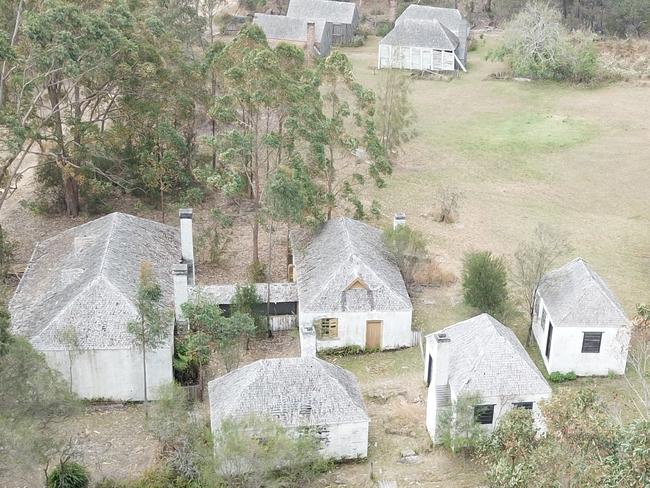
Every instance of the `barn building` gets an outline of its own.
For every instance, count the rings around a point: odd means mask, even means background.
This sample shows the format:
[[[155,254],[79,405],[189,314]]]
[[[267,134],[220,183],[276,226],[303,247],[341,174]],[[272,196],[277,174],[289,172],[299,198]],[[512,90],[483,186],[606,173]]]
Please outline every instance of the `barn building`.
[[[210,418],[212,431],[217,433],[225,419],[244,419],[252,415],[275,421],[287,429],[298,431],[308,428],[317,432],[321,442],[323,456],[335,459],[354,459],[367,457],[369,419],[358,383],[353,374],[339,367],[316,358],[277,358],[260,360],[231,372],[209,382]]]
[[[544,424],[538,402],[551,397],[551,388],[513,332],[488,314],[482,314],[426,336],[424,378],[428,387],[426,418],[427,428],[433,441],[440,442],[439,420],[444,411],[450,409],[462,395],[478,395],[480,403],[474,406],[475,420],[491,432],[497,425],[500,417],[513,408],[531,409],[539,429],[543,429]]]
[[[630,324],[620,304],[602,279],[585,260],[578,258],[557,269],[546,274],[538,288],[535,315],[533,323],[533,332],[548,372],[574,372],[578,375],[585,376],[591,375],[624,374],[626,365],[628,347],[630,336]]]
[[[294,232],[291,236],[293,274],[297,284],[300,337],[303,351],[321,350],[354,345],[369,349],[392,349],[411,346],[412,340],[411,324],[412,316],[412,305],[403,279],[395,260],[386,247],[380,230],[361,222],[347,218],[336,218],[328,221],[317,232]],[[310,341],[315,341],[315,345],[308,345]]]
[[[264,32],[270,44],[273,45],[279,42],[286,42],[305,48],[309,54],[312,54],[318,57],[326,57],[330,52],[332,43],[333,29],[333,25],[329,22],[323,19],[309,19],[256,13],[254,19],[254,23],[260,26]]]
[[[37,244],[26,271],[9,305],[13,333],[26,337],[36,349],[44,354],[50,367],[59,371],[71,383],[73,391],[84,399],[102,398],[123,401],[144,400],[142,356],[126,326],[138,317],[135,300],[140,268],[143,263],[149,263],[162,289],[164,306],[173,306],[173,284],[169,269],[182,257],[178,229],[152,221],[121,213],[113,213],[90,222],[67,230]],[[173,324],[170,320],[167,338],[162,346],[146,353],[148,397],[155,398],[159,386],[172,381]]]
[[[452,71],[458,69],[466,71],[467,47],[469,35],[469,25],[457,9],[442,8],[416,5],[410,5],[396,21],[393,29],[380,41],[378,56],[378,69],[393,68],[420,71]]]
[[[312,19],[323,19],[327,22],[332,24],[332,44],[337,45],[343,45],[351,43],[354,37],[359,21],[359,13],[355,2],[343,2],[328,0],[290,0],[286,16],[289,17],[309,20]]]

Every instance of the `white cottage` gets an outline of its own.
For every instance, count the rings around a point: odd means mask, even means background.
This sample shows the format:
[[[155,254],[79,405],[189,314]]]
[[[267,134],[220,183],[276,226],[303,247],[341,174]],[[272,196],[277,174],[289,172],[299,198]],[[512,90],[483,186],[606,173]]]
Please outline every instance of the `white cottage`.
[[[364,223],[347,218],[337,218],[329,221],[314,233],[292,233],[291,238],[293,261],[290,267],[297,283],[299,327],[303,354],[314,349],[308,343],[315,340],[315,349],[320,350],[354,345],[370,349],[392,349],[411,346],[412,305],[401,274],[394,259],[384,244],[381,231]]]
[[[335,459],[354,459],[367,457],[369,419],[357,381],[353,374],[339,367],[316,358],[277,358],[260,360],[231,372],[209,383],[210,414],[212,431],[217,433],[225,419],[240,419],[255,415],[275,421],[287,429],[298,432],[306,428],[317,432],[321,441],[321,451],[324,457]]]
[[[578,258],[560,268],[546,274],[541,283],[537,293],[535,315],[533,322],[533,332],[548,372],[574,372],[578,375],[584,376],[591,375],[624,374],[630,337],[630,323],[625,314],[622,307],[600,276],[583,259]]]
[[[457,9],[444,8],[416,5],[410,5],[396,21],[393,29],[380,41],[378,53],[378,69],[393,68],[420,71],[452,71],[458,69],[466,71],[467,47],[469,35],[469,25]]]
[[[260,27],[264,32],[270,44],[274,45],[279,42],[287,42],[305,48],[308,53],[320,57],[325,57],[329,55],[331,48],[333,31],[333,27],[332,23],[325,20],[312,18],[308,19],[266,14],[256,13],[254,17],[254,23]]]
[[[433,441],[440,442],[438,420],[443,411],[450,408],[461,395],[479,395],[481,404],[475,406],[476,421],[492,431],[498,423],[500,417],[513,408],[531,409],[539,429],[544,427],[538,402],[551,397],[551,388],[513,332],[488,314],[482,314],[426,336],[426,346],[424,378],[428,387],[426,418],[427,428]]]
[[[342,45],[350,43],[353,39],[359,22],[359,12],[355,2],[324,0],[290,0],[286,15],[291,18],[308,20],[321,19],[332,25],[331,42],[335,45]]]
[[[178,229],[149,220],[120,213],[113,213],[68,230],[37,244],[27,269],[9,305],[13,333],[26,337],[36,349],[44,354],[50,367],[59,371],[71,383],[73,391],[83,398],[102,398],[114,400],[144,400],[141,350],[134,346],[134,340],[126,325],[137,317],[135,299],[140,267],[145,262],[150,263],[163,292],[163,304],[173,306],[173,287],[170,269],[182,256]],[[170,320],[167,338],[163,346],[147,353],[148,398],[155,398],[159,386],[172,381],[173,324]],[[66,335],[77,340],[65,339]]]

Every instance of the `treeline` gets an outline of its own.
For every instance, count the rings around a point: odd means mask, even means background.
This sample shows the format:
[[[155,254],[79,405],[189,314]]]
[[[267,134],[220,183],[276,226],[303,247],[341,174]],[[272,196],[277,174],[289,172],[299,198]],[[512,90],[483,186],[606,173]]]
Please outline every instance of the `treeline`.
[[[621,37],[635,37],[647,36],[650,32],[650,3],[646,0],[550,0],[543,3],[555,8],[560,11],[565,25],[572,29],[586,29],[600,34]],[[470,20],[479,24],[486,21],[496,26],[500,26],[522,10],[528,5],[540,2],[536,0],[424,0],[417,2],[404,2],[402,8],[411,3],[454,8],[459,8]]]
[[[376,95],[355,81],[350,62],[343,54],[335,53],[325,60],[314,60],[297,46],[283,45],[271,49],[260,29],[248,24],[232,43],[217,42],[212,24],[215,2],[144,0],[129,1],[9,0],[0,15],[0,61],[2,65],[0,89],[0,185],[3,189],[0,207],[35,155],[38,162],[39,200],[30,204],[35,211],[60,211],[74,217],[81,212],[102,213],[122,193],[142,198],[164,211],[167,204],[196,205],[212,192],[219,192],[252,216],[253,265],[259,263],[258,236],[261,225],[270,220],[307,225],[329,217],[335,209],[361,218],[378,208],[371,202],[362,202],[360,189],[369,183],[381,187],[392,168],[386,151],[403,139],[393,111],[405,109],[384,99],[384,106],[397,108],[375,115]],[[374,128],[381,117],[391,121],[390,138]],[[401,91],[390,90],[389,96],[401,97]]]

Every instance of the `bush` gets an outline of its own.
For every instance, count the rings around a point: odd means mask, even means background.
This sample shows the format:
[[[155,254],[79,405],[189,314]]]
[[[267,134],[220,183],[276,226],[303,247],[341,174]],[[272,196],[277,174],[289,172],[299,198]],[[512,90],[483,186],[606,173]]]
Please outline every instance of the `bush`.
[[[360,346],[356,345],[349,345],[342,347],[327,349],[320,352],[319,355],[324,356],[334,356],[338,357],[354,355],[359,355],[368,352]]]
[[[469,253],[464,259],[462,281],[464,300],[466,304],[492,315],[501,315],[506,309],[508,297],[507,284],[507,273],[505,261],[500,257],[495,256],[489,251]]]
[[[394,25],[393,22],[387,21],[381,21],[376,24],[375,32],[377,36],[382,37],[386,36],[393,28]]]
[[[563,382],[576,380],[578,378],[574,372],[563,373],[555,371],[557,372],[552,372],[549,376],[549,380],[554,383],[563,383]]]
[[[593,81],[598,74],[598,56],[594,45],[592,36],[582,33],[569,34],[562,24],[560,12],[546,4],[530,3],[506,26],[504,44],[487,56],[490,58],[507,61],[514,76],[582,83]]]
[[[389,250],[395,257],[403,277],[407,284],[412,284],[414,281],[414,274],[416,270],[428,257],[425,240],[422,234],[406,225],[401,225],[395,229],[389,228],[384,231],[384,240]]]
[[[248,268],[248,272],[249,276],[251,282],[255,283],[259,283],[266,282],[267,278],[267,270],[265,264],[259,261],[257,261],[252,263]]]
[[[68,488],[87,488],[89,485],[89,474],[85,467],[75,462],[67,461],[57,466],[47,477],[47,488],[59,488],[63,487]]]

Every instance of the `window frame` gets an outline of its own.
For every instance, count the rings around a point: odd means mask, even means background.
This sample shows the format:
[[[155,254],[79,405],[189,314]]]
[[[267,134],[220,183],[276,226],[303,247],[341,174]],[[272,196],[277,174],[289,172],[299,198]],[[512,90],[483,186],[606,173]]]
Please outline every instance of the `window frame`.
[[[476,422],[481,425],[492,425],[494,422],[494,416],[495,404],[480,404],[474,406],[474,417]],[[485,418],[489,412],[489,422],[485,422],[486,418]],[[488,413],[480,411],[482,410],[488,411],[486,412]]]
[[[338,331],[338,318],[334,317],[326,317],[324,318],[316,319],[315,324],[318,335],[319,340],[335,340],[339,338]],[[331,333],[333,329],[335,332]],[[326,330],[328,332],[323,332]]]
[[[581,353],[588,354],[597,354],[601,353],[603,332],[597,332],[592,331],[588,332],[583,332],[583,338],[581,346]],[[595,338],[597,335],[598,341],[597,346],[597,350],[590,350],[595,342]]]

